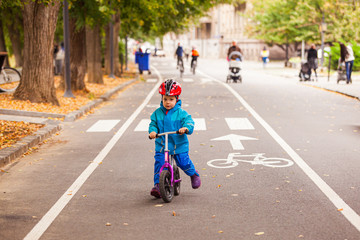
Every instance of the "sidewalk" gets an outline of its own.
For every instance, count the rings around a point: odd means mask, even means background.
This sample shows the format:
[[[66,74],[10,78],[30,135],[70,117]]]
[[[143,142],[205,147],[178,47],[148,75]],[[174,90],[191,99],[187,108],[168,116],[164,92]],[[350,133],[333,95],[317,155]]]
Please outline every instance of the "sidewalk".
[[[297,81],[302,84],[315,87],[321,88],[330,91],[346,95],[347,96],[355,98],[360,100],[360,75],[356,73],[352,75],[352,84],[348,84],[344,81],[340,81],[337,85],[337,72],[331,74],[329,79],[326,67],[323,73],[318,70],[318,81],[311,81],[299,82],[299,68],[285,68],[283,62],[270,62],[267,67],[267,68],[271,74],[293,79]],[[314,77],[314,74],[311,75]]]

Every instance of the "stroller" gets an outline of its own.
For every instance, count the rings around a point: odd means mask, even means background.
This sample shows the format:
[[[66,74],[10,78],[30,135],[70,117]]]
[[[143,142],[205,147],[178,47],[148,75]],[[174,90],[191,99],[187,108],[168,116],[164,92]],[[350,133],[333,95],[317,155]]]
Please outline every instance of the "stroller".
[[[228,83],[232,81],[236,83],[238,80],[241,84],[242,80],[242,77],[240,73],[242,62],[242,56],[240,52],[237,51],[233,51],[229,56],[229,74],[228,72],[226,83]],[[236,59],[232,61],[232,57],[236,57]]]
[[[338,83],[343,80],[343,81],[347,81],[346,68],[345,63],[340,61],[340,60],[339,58],[339,62],[337,70],[337,83]]]
[[[311,79],[311,71],[310,64],[307,62],[301,62],[301,67],[299,75],[300,81],[310,81]]]

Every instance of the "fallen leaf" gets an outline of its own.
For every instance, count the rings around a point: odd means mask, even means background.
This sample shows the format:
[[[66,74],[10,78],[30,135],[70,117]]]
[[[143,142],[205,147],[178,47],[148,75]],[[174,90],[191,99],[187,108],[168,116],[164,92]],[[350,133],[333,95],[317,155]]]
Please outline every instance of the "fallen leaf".
[[[174,210],[172,213],[173,216],[176,216],[176,212]]]

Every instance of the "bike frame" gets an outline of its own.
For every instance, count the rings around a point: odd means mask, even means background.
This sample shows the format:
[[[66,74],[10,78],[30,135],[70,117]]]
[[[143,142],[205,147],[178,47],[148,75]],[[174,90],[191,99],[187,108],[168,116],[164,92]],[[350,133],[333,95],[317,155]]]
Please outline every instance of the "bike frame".
[[[159,134],[157,134],[157,137],[161,136],[165,136],[165,150],[164,148],[165,161],[164,165],[160,168],[160,170],[159,174],[161,175],[161,172],[166,168],[170,170],[171,176],[171,185],[172,187],[175,185],[173,184],[181,181],[181,179],[178,179],[174,180],[174,170],[173,168],[174,162],[173,156],[169,154],[168,143],[168,135],[171,134],[178,134],[177,130],[173,132],[167,132]]]

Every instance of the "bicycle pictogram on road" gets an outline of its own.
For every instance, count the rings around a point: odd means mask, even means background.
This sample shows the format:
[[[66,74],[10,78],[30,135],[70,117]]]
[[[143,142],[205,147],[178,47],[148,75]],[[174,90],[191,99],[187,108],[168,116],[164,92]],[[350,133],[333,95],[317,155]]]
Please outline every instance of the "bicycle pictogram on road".
[[[289,167],[293,165],[294,164],[291,160],[283,158],[278,158],[270,157],[272,158],[264,157],[265,153],[254,153],[250,155],[243,155],[240,153],[229,153],[227,159],[214,159],[207,162],[208,166],[210,166],[216,168],[229,168],[236,167],[239,163],[240,162],[250,163],[253,165],[262,165],[268,167]]]

